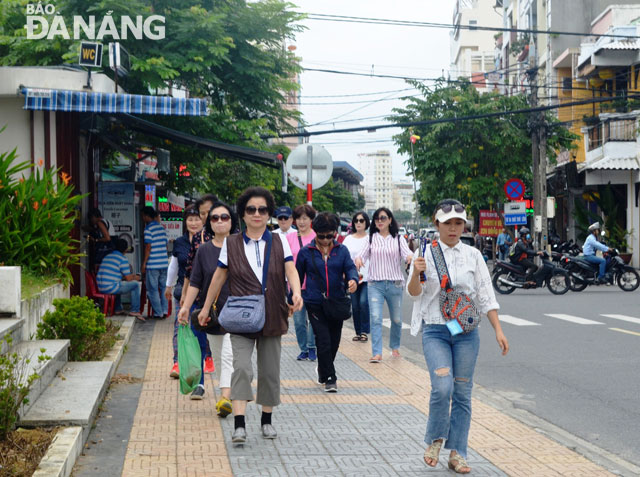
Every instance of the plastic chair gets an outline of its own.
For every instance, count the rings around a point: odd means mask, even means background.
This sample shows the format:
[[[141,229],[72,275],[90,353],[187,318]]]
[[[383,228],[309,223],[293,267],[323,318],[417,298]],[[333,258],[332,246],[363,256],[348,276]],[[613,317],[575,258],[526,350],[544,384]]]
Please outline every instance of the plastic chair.
[[[115,295],[111,294],[102,293],[98,292],[97,284],[95,276],[85,269],[86,293],[87,297],[95,301],[103,300],[104,304],[103,312],[105,316],[109,316],[113,315],[115,307]]]

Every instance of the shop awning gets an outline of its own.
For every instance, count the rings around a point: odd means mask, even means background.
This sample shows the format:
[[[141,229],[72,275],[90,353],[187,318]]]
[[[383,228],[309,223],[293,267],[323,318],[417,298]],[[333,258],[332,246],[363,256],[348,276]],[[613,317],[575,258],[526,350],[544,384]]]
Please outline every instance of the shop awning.
[[[154,96],[127,94],[90,92],[66,90],[23,88],[21,93],[25,95],[24,110],[40,110],[76,112],[111,113],[144,114],[172,116],[206,116],[208,112],[206,100],[199,98],[177,98],[162,96]]]
[[[605,156],[605,157],[584,167],[587,170],[640,170],[640,163],[637,157],[630,157],[622,158]]]
[[[247,147],[228,144],[197,136],[186,133],[173,129],[133,116],[126,114],[122,114],[114,117],[115,120],[124,124],[129,128],[139,132],[175,142],[212,151],[222,156],[237,159],[245,160],[278,169],[282,168],[282,161],[278,159],[277,154]]]

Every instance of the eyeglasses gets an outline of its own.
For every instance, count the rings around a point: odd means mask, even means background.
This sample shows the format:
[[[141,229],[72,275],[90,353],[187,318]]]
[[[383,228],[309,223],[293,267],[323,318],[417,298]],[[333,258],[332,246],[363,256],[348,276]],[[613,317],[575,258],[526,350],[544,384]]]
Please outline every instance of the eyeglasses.
[[[246,207],[245,208],[245,213],[249,215],[254,215],[257,211],[261,216],[265,216],[269,213],[268,207],[264,206],[257,207],[253,206],[248,206]]]
[[[277,217],[277,220],[287,220],[290,218],[287,216],[281,216]]]
[[[327,240],[332,239],[335,237],[335,233],[330,233],[332,234],[316,234],[316,238],[322,240]]]
[[[354,220],[354,223],[366,223],[366,220],[363,218],[359,218]]]
[[[216,214],[210,216],[210,221],[215,222],[216,222],[220,221],[225,222],[229,221],[231,217],[230,216],[229,214],[224,213],[220,215]]]
[[[375,221],[380,222],[384,222],[390,219],[388,218],[390,217],[385,216],[378,216],[375,220]]]
[[[453,209],[456,213],[461,213],[465,211],[465,207],[461,204],[455,204],[447,203],[447,204],[440,205],[439,210],[441,210],[445,213],[449,213]]]

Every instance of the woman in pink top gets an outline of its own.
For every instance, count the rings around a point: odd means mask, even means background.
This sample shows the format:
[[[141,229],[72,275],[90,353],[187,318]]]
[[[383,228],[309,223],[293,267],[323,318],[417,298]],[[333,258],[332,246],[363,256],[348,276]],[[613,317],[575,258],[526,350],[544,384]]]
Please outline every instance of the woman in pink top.
[[[372,353],[369,363],[379,363],[382,358],[382,322],[383,306],[385,299],[389,308],[390,320],[390,345],[393,357],[400,357],[399,351],[402,329],[402,302],[405,273],[405,263],[411,263],[412,254],[404,237],[399,234],[399,227],[391,211],[384,206],[375,211],[370,228],[369,241],[361,251],[355,261],[355,265],[359,270],[366,262],[368,266],[368,298],[369,304]]]
[[[311,227],[312,220],[316,217],[316,210],[310,205],[305,204],[296,207],[293,211],[293,217],[298,231],[297,234],[289,234],[285,236],[291,248],[295,264],[300,249],[307,245],[317,236]],[[293,314],[294,324],[297,339],[300,350],[297,360],[305,360],[316,361],[316,351],[315,336],[313,330],[308,321],[306,309],[305,308]],[[302,289],[306,288],[303,282]]]

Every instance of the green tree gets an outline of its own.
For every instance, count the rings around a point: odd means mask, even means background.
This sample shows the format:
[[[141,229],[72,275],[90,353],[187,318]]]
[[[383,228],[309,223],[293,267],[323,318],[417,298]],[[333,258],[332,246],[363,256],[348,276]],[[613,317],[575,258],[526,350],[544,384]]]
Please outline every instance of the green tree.
[[[414,145],[415,166],[417,179],[420,183],[418,197],[422,214],[429,217],[438,201],[449,197],[458,199],[470,207],[475,216],[480,208],[493,208],[496,203],[504,201],[503,184],[509,179],[515,177],[522,179],[529,189],[532,178],[531,145],[529,125],[529,115],[521,114],[451,122],[416,127],[394,136],[399,152],[410,155],[410,135],[415,134],[421,137]],[[523,95],[505,96],[496,93],[480,94],[474,86],[467,82],[453,85],[442,82],[430,87],[418,82],[410,83],[421,91],[423,97],[407,98],[410,102],[407,107],[394,109],[395,114],[388,119],[397,122],[420,121],[478,115],[528,108],[526,99]],[[578,137],[559,124],[556,118],[549,113],[546,117],[549,132],[547,140],[549,158],[555,157],[554,150],[574,148],[573,142]]]
[[[168,86],[186,89],[192,97],[206,97],[210,104],[210,116],[200,118],[152,117],[154,122],[189,133],[219,141],[267,150],[272,149],[261,137],[292,128],[290,124],[299,118],[299,112],[286,107],[288,93],[299,88],[295,77],[300,70],[298,59],[283,44],[302,28],[298,21],[303,17],[292,10],[293,4],[278,0],[251,2],[244,0],[98,0],[91,2],[84,0],[57,0],[55,4],[56,14],[63,17],[67,28],[73,38],[73,16],[78,15],[86,20],[90,14],[96,16],[97,32],[103,18],[110,15],[119,29],[122,17],[161,15],[165,17],[165,39],[132,38],[118,40],[130,52],[131,72],[121,84],[128,93],[147,94]],[[218,157],[212,153],[163,143],[149,137],[145,142],[171,149],[173,172],[166,177],[168,183],[175,191],[212,191],[224,196],[231,180],[234,191],[258,183],[274,188],[280,178],[276,170],[266,172],[264,167]],[[5,0],[0,6],[0,66],[58,65],[77,62],[80,41],[56,38],[52,40],[26,40],[26,6],[31,0]],[[176,174],[179,165],[184,165],[191,173],[189,180]],[[113,77],[105,53],[102,72]],[[112,42],[112,37],[107,34],[101,42]],[[51,23],[53,16],[45,15]]]

